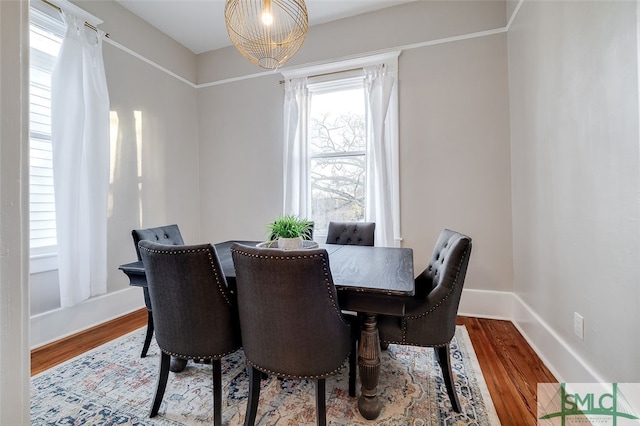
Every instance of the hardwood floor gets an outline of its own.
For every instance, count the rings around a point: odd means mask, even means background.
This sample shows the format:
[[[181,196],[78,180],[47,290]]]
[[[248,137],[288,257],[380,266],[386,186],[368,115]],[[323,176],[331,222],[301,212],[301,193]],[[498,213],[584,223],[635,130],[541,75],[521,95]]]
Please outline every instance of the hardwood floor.
[[[147,321],[147,309],[141,309],[107,322],[79,333],[57,341],[36,349],[31,352],[31,374],[32,376],[92,349],[146,325]]]
[[[466,326],[491,396],[502,425],[509,426],[537,425],[537,383],[553,382],[557,381],[516,328],[514,324],[509,321],[494,320],[468,317],[458,317],[458,323]]]
[[[466,317],[458,317],[458,324],[465,325],[468,331],[482,371],[502,425],[509,426],[536,425],[536,388],[538,382],[556,382],[556,380],[511,322],[506,321]],[[75,335],[34,350],[31,355],[31,373],[34,375],[120,336],[146,325],[147,317],[146,308],[132,313]]]

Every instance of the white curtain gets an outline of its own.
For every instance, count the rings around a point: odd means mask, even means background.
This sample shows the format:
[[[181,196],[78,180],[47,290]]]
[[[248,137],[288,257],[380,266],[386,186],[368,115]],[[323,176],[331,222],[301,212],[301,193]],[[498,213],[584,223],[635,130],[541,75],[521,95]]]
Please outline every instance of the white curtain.
[[[364,67],[365,75],[365,89],[367,109],[367,136],[368,150],[366,175],[367,179],[365,209],[365,219],[376,223],[375,240],[377,246],[387,246],[392,247],[400,245],[399,219],[399,189],[397,117],[392,116],[398,108],[394,107],[390,108],[391,102],[397,102],[397,93],[395,85],[396,78],[388,71],[387,65],[382,64]]]
[[[102,52],[102,39],[105,33],[100,30],[94,31],[86,27],[83,20],[71,14],[62,12],[67,29],[52,76],[52,131],[54,182],[56,210],[58,260],[61,306],[66,307],[75,305],[89,298],[106,292],[107,270],[107,207],[109,184],[109,101]]]
[[[307,146],[309,103],[309,91],[307,85],[307,77],[290,79],[285,82],[284,120],[284,195],[283,214],[289,214],[306,217],[310,212],[310,199],[308,179],[308,163]]]

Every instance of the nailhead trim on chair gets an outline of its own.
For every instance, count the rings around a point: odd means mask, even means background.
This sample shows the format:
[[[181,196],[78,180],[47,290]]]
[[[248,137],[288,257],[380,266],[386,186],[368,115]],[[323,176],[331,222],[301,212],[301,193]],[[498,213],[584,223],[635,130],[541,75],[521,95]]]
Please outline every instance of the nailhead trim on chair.
[[[170,254],[172,255],[190,253],[206,252],[208,256],[212,270],[213,270],[218,288],[225,301],[229,306],[233,306],[233,305],[227,294],[229,291],[226,285],[223,285],[217,270],[214,266],[214,262],[212,254],[211,248],[192,249],[184,250],[156,250],[140,247],[140,248],[152,253]]]
[[[329,377],[338,373],[344,366],[346,361],[348,364],[349,356],[347,356],[343,361],[339,367],[332,371],[319,375],[308,375],[300,376],[292,375],[275,371],[259,366],[248,360],[247,359],[247,364],[248,364],[265,373],[279,377],[289,378],[296,379],[302,379],[315,380],[324,378]]]
[[[451,341],[450,341],[443,343],[427,345],[427,346],[421,344],[413,343],[409,343],[405,341],[387,340],[385,340],[384,343],[391,344],[396,344],[406,346],[430,347],[436,348],[439,347],[444,347],[450,344]]]
[[[326,256],[322,253],[310,255],[276,255],[277,254],[262,255],[252,254],[242,250],[232,249],[232,251],[245,256],[255,257],[263,259],[289,260],[302,259],[308,259],[321,257],[323,261],[323,266],[325,278],[326,289],[329,295],[333,307],[335,311],[340,313],[340,317],[344,324],[348,324],[348,321],[345,320],[341,310],[338,305],[331,290],[331,284],[329,278],[330,273]]]
[[[237,351],[239,349],[237,348],[221,354],[213,355],[206,355],[196,356],[180,354],[175,352],[168,351],[161,348],[159,349],[163,352],[171,356],[183,359],[196,359],[194,360],[203,359],[212,359],[216,360],[224,357]]]
[[[436,304],[427,311],[417,315],[402,317],[402,342],[398,342],[406,345],[407,320],[413,320],[421,318],[428,315],[438,308],[441,304],[445,302],[453,292],[456,287],[454,284],[449,290],[445,296]],[[457,283],[461,269],[460,265],[461,265],[469,249],[468,246],[460,260],[460,261],[454,282]],[[443,247],[447,248],[448,243]],[[447,343],[445,343],[439,346],[443,346]],[[437,260],[440,260],[439,256]]]

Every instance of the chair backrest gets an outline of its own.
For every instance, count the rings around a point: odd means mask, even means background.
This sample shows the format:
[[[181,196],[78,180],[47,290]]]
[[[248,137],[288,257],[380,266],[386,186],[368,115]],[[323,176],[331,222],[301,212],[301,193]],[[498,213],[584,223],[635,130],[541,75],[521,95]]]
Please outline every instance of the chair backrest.
[[[426,345],[437,345],[447,343],[452,339],[455,332],[456,318],[472,247],[472,241],[470,237],[445,228],[441,233],[437,241],[430,261],[427,267],[416,279],[416,296],[408,306],[405,318],[407,344]]]
[[[244,352],[248,362],[259,370],[282,377],[305,378],[322,378],[334,374],[350,353],[350,327],[339,308],[336,291],[329,267],[329,259],[325,249],[309,249],[285,251],[276,249],[262,249],[234,244],[231,249],[236,272],[237,295]]]
[[[139,245],[140,254],[144,263],[149,293],[153,307],[153,316],[156,338],[159,347],[166,353],[185,359],[193,358],[216,359],[240,347],[240,334],[237,313],[237,304],[233,295],[229,290],[214,247],[210,244],[188,245],[172,245],[160,244],[147,240],[140,240]]]
[[[327,235],[326,244],[356,245],[367,246],[374,246],[375,222],[332,222],[329,223]]]
[[[142,260],[139,252],[138,243],[142,240],[147,240],[162,244],[179,245],[183,245],[184,242],[177,224],[168,225],[159,227],[133,230],[132,235],[137,256],[138,256],[138,260]]]

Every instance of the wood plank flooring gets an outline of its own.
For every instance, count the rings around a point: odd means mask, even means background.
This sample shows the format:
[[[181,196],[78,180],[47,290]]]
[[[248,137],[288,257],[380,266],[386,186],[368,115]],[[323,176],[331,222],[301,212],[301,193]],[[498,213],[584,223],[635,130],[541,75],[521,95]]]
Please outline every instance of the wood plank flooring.
[[[86,330],[82,332],[54,342],[36,349],[31,352],[31,374],[32,376],[112,340],[146,325],[147,323],[147,309],[141,309],[131,313]]]
[[[555,378],[545,366],[513,324],[509,321],[496,320],[467,317],[458,317],[458,324],[465,325],[468,331],[482,371],[502,425],[507,426],[519,426],[536,425],[536,387],[538,382],[556,382]],[[118,337],[146,325],[147,317],[145,308],[32,351],[31,358],[31,373],[34,375]]]
[[[494,320],[468,317],[458,317],[458,323],[466,326],[491,396],[502,425],[509,426],[518,426],[537,425],[537,383],[552,382],[557,381],[516,328],[514,324],[509,321]]]

